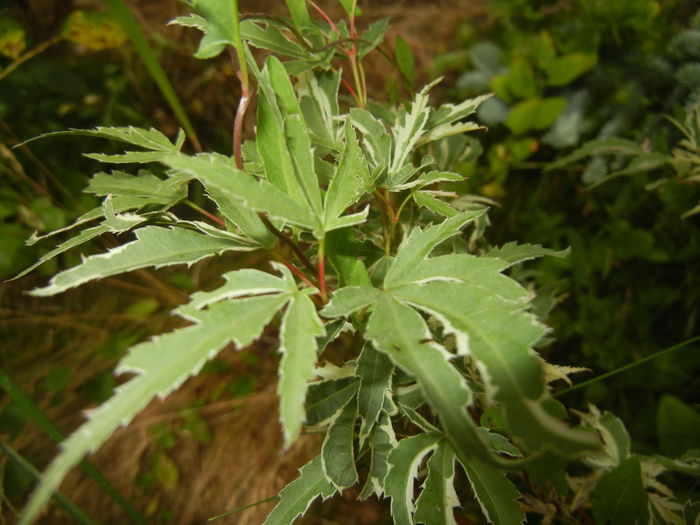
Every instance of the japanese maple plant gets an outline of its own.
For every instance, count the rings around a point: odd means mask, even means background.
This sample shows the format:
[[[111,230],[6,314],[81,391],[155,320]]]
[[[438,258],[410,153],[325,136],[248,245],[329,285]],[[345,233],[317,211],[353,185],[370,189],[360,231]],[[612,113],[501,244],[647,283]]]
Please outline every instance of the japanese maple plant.
[[[348,19],[335,24],[313,1],[287,0],[291,19],[258,15],[240,20],[236,1],[193,0],[194,13],[174,21],[205,33],[195,56],[204,59],[228,52],[239,75],[242,95],[233,127],[233,154],[183,152],[184,132],[172,141],[155,129],[105,128],[64,132],[108,138],[128,144],[128,150],[118,155],[88,154],[104,164],[141,165],[131,173],[120,170],[95,174],[86,191],[105,197],[103,203],[70,226],[80,232],[48,253],[36,265],[104,233],[118,234],[125,243],[60,273],[33,295],[51,296],[93,280],[144,267],[189,264],[227,252],[264,251],[269,263],[224,273],[221,287],[195,293],[173,312],[192,324],[133,346],[115,372],[134,374],[65,441],[26,507],[20,523],[33,523],[67,472],[156,397],[165,397],[231,343],[239,350],[256,341],[268,325],[275,326],[281,355],[278,386],[280,422],[286,448],[308,429],[326,434],[319,454],[301,469],[299,478],[284,488],[266,524],[292,523],[317,497],[327,498],[359,483],[359,498],[389,497],[394,523],[450,524],[459,501],[454,486],[457,465],[461,466],[487,520],[508,525],[524,522],[526,506],[517,474],[534,461],[555,457],[559,464],[583,456],[600,460],[615,442],[601,439],[601,430],[617,423],[594,411],[576,429],[566,422],[566,410],[550,396],[548,381],[569,371],[545,363],[533,349],[548,331],[530,310],[532,293],[504,272],[517,263],[542,255],[559,255],[537,246],[512,244],[478,251],[473,240],[484,228],[486,208],[440,189],[440,183],[462,180],[449,166],[469,145],[462,135],[480,127],[469,119],[486,96],[431,108],[428,85],[408,103],[397,107],[369,103],[362,59],[381,44],[388,21],[379,19],[360,34],[356,25],[356,0],[341,1]],[[202,221],[181,219],[171,210],[186,198],[188,184],[195,181],[205,187],[209,210]],[[324,350],[344,340],[345,363],[324,367]],[[255,137],[244,140],[244,121],[252,99],[257,99]],[[418,495],[414,494],[414,480],[424,479]]]

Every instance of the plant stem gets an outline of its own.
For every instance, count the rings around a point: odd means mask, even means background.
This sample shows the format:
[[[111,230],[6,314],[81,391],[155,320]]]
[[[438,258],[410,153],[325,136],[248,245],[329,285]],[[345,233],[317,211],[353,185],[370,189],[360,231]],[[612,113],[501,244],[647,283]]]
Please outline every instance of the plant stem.
[[[274,249],[270,250],[274,258],[286,266],[292,273],[298,277],[305,283],[309,286],[315,288],[319,287],[311,281],[306,275],[284,258],[284,256]]]
[[[579,389],[603,380],[628,370],[649,361],[666,354],[670,353],[686,346],[700,340],[700,335],[699,335],[692,338],[667,348],[623,366],[616,369],[575,385],[565,390],[552,394],[556,397]]]
[[[275,227],[263,213],[259,211],[258,215],[268,230],[290,248],[295,255],[304,266],[310,273],[315,274],[316,272],[314,267],[295,242]]]
[[[44,51],[49,47],[57,43],[63,39],[62,35],[58,35],[38,45],[31,50],[19,57],[0,72],[0,82],[23,63],[32,58],[38,55]]]
[[[325,265],[325,237],[319,240],[318,257],[319,280],[320,288],[319,286],[320,294],[321,298],[324,303],[327,303],[328,299],[326,288]]]
[[[203,215],[222,226],[226,226],[225,222],[199,206],[192,202],[188,199],[184,199],[183,203]]]
[[[246,112],[250,102],[250,84],[247,65],[243,44],[240,34],[238,0],[232,0],[235,15],[233,31],[235,36],[235,51],[229,48],[233,69],[237,71],[241,86],[241,96],[239,101],[233,128],[233,150],[237,168],[243,170],[243,164],[241,148],[243,124]]]

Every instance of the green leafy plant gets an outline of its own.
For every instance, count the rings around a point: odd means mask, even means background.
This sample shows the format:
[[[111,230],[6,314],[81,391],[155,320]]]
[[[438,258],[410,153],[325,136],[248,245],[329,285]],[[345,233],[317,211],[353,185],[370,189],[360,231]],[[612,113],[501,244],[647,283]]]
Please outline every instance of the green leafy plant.
[[[144,165],[135,175],[119,170],[95,174],[86,190],[105,199],[66,230],[82,230],[38,261],[36,265],[102,234],[129,235],[132,240],[58,274],[32,295],[49,297],[94,280],[140,268],[187,264],[228,252],[266,251],[268,265],[226,272],[218,289],[197,292],[173,312],[191,324],[132,347],[115,371],[134,374],[67,439],[27,505],[20,523],[32,523],[66,473],[121,425],[127,424],[153,397],[165,397],[230,343],[240,350],[259,338],[269,324],[277,328],[280,359],[278,390],[285,447],[290,447],[304,430],[324,433],[321,451],[282,492],[266,524],[290,523],[306,512],[310,503],[358,485],[361,500],[374,495],[390,498],[394,523],[454,524],[457,465],[461,465],[484,516],[493,523],[524,523],[526,511],[548,515],[546,482],[559,478],[558,502],[569,502],[567,520],[588,512],[592,486],[601,481],[592,497],[593,515],[598,522],[632,523],[640,516],[681,516],[685,509],[655,477],[666,471],[697,472],[697,451],[675,460],[631,456],[628,437],[620,419],[592,408],[577,429],[568,424],[566,409],[550,396],[548,383],[576,371],[547,364],[534,350],[548,331],[532,311],[531,293],[504,272],[515,265],[542,255],[565,255],[533,245],[507,244],[478,253],[463,231],[469,227],[483,228],[485,207],[464,208],[438,185],[463,178],[444,167],[445,149],[468,144],[451,138],[480,127],[468,119],[488,96],[433,108],[428,105],[429,84],[406,105],[394,109],[368,104],[362,58],[380,44],[387,21],[379,21],[360,34],[355,26],[356,2],[342,1],[349,21],[335,24],[314,2],[308,2],[324,19],[315,22],[303,0],[287,0],[292,20],[260,16],[240,21],[236,1],[193,0],[195,14],[176,20],[205,32],[196,56],[209,59],[229,48],[243,86],[234,128],[233,157],[216,153],[183,154],[184,132],[172,141],[155,129],[109,128],[58,133],[116,139],[130,148],[117,155],[89,154],[90,158],[109,164]],[[209,222],[181,218],[176,205],[184,200],[190,182],[203,185],[214,213],[201,210]],[[256,139],[243,141],[243,120],[253,92],[253,78],[258,84]],[[564,467],[581,458],[588,474],[567,481]],[[260,68],[250,46],[273,51]],[[347,110],[339,95],[340,84],[346,85],[354,103]],[[344,79],[337,60],[349,62],[352,84]],[[536,482],[539,470],[540,488],[528,489],[525,472]],[[414,499],[414,482],[424,477],[420,495]],[[332,353],[337,364],[319,365]]]

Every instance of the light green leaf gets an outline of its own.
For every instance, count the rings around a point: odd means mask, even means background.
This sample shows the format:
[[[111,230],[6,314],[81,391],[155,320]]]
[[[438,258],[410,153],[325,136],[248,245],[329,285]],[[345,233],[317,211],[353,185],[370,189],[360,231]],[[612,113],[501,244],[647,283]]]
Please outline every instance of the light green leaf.
[[[326,317],[337,317],[346,316],[374,302],[378,298],[381,293],[378,289],[367,286],[349,286],[338,290],[334,293],[331,300],[320,313]]]
[[[204,35],[194,56],[200,59],[212,58],[219,55],[228,44],[236,48],[239,44],[239,39],[237,34],[238,24],[238,7],[236,1],[221,2],[217,0],[194,0],[193,7],[202,16],[193,16],[176,19],[177,23],[191,27],[195,27],[203,31]]]
[[[328,187],[325,198],[324,209],[325,223],[329,223],[334,219],[338,217],[349,207],[357,202],[370,188],[371,182],[367,165],[349,120],[345,122],[345,147],[336,172]]]
[[[383,42],[385,33],[388,28],[390,22],[389,18],[381,18],[370,24],[366,31],[361,36],[361,41],[358,53],[359,59],[363,59],[366,55],[377,47]]]
[[[293,160],[287,145],[283,124],[274,100],[270,101],[265,91],[261,89],[258,102],[257,129],[256,142],[257,150],[263,165],[267,180],[286,194],[299,205],[310,210],[303,194],[302,189],[297,180]]]
[[[389,456],[392,450],[396,447],[397,443],[390,417],[386,412],[382,412],[369,437],[369,446],[371,453],[371,461],[370,470],[366,481],[359,498],[364,500],[374,494],[381,499],[384,492],[384,481],[389,468]]]
[[[383,353],[376,350],[370,345],[366,345],[362,351],[358,360],[356,373],[360,380],[358,396],[358,410],[362,420],[361,430],[359,436],[361,444],[368,435],[377,421],[387,396],[391,394],[392,378],[394,367],[389,358]]]
[[[241,38],[249,42],[252,46],[271,51],[278,55],[297,58],[306,58],[308,55],[304,48],[297,43],[285,37],[285,33],[273,23],[254,19],[241,20],[240,26]]]
[[[485,254],[486,257],[493,257],[498,258],[508,263],[508,267],[526,261],[545,256],[551,256],[560,258],[567,257],[570,253],[570,249],[558,251],[542,247],[540,244],[519,244],[514,241],[503,244],[501,247],[494,247]]]
[[[324,231],[327,232],[348,227],[366,222],[369,214],[369,204],[362,211],[352,214],[330,219],[324,226]]]
[[[388,289],[405,282],[406,276],[413,268],[424,260],[436,246],[450,237],[457,234],[464,225],[483,215],[484,209],[475,211],[467,211],[445,220],[440,224],[428,227],[423,230],[415,228],[399,247],[396,258],[386,275],[383,286]]]
[[[15,276],[11,280],[17,279],[27,274],[42,264],[75,247],[83,244],[109,231],[108,227],[102,224],[97,226],[83,230],[77,235],[58,245],[57,247],[43,255],[38,261]]]
[[[145,129],[130,126],[128,127],[100,127],[90,130],[71,129],[67,131],[54,132],[43,134],[35,138],[31,139],[31,141],[48,137],[63,136],[90,136],[110,139],[141,147],[147,150],[165,153],[170,153],[179,151],[184,141],[184,134],[180,132],[174,144],[161,132],[153,128],[147,130]]]
[[[510,301],[526,302],[529,298],[526,290],[516,281],[500,273],[508,266],[505,262],[487,257],[478,257],[468,254],[450,254],[426,259],[412,268],[406,275],[403,281],[407,284],[424,284],[429,282],[446,281],[453,281],[463,282],[481,288],[486,292],[498,295]]]
[[[587,142],[570,154],[548,165],[545,169],[547,171],[563,168],[563,167],[580,161],[590,156],[605,155],[639,155],[644,153],[643,148],[638,144],[630,140],[618,138],[608,138],[604,139],[596,139]]]
[[[440,429],[433,425],[414,408],[399,401],[398,406],[400,413],[406,416],[411,423],[425,432],[429,432],[440,433]]]
[[[338,275],[339,282],[338,288],[355,285],[362,286],[371,286],[371,282],[368,274],[363,262],[359,256],[359,244],[356,239],[354,230],[351,228],[343,228],[334,230],[326,234],[326,251],[330,260]]]
[[[612,523],[616,525],[635,525],[647,503],[647,496],[643,485],[640,461],[637,456],[632,456],[621,463],[613,470],[603,475],[598,482],[594,491],[592,501],[592,509],[595,522],[601,524]]]
[[[350,116],[352,124],[363,136],[363,144],[369,155],[370,164],[372,173],[371,179],[376,180],[388,168],[391,156],[392,141],[383,123],[372,115],[369,111],[358,108],[350,108]]]
[[[263,247],[271,248],[276,244],[277,238],[266,227],[256,212],[246,207],[239,201],[235,201],[220,194],[210,195],[209,196],[216,204],[219,210],[228,221],[239,228],[244,234],[260,243]]]
[[[451,217],[458,214],[458,210],[450,206],[450,205],[434,196],[431,192],[421,191],[416,191],[412,193],[413,200],[419,205],[444,217]]]
[[[384,294],[379,299],[367,325],[366,338],[372,341],[375,347],[389,356],[395,364],[410,376],[415,377],[423,392],[425,398],[435,411],[441,421],[443,430],[462,460],[466,462],[475,457],[479,457],[486,461],[499,465],[507,465],[508,461],[495,457],[477,432],[476,425],[467,412],[465,407],[472,404],[473,396],[464,378],[450,362],[451,354],[431,340],[431,335],[427,325],[418,312],[398,301],[388,294]]]
[[[411,90],[415,84],[415,59],[405,39],[397,35],[395,43],[395,57],[398,68]]]
[[[255,248],[231,240],[215,238],[179,228],[162,228],[154,226],[147,226],[136,231],[137,239],[105,253],[88,257],[82,264],[62,272],[55,276],[46,287],[33,290],[32,295],[43,296],[52,295],[80,285],[89,281],[144,267],[160,267],[176,264],[192,264],[198,260],[228,251],[245,251]]]
[[[384,483],[384,491],[391,499],[391,513],[395,525],[413,525],[414,500],[413,502],[414,482],[418,474],[418,469],[424,457],[437,447],[440,438],[438,434],[424,433],[402,439],[390,454],[389,459],[390,468]]]
[[[401,185],[395,187],[395,189],[402,190],[412,188],[422,188],[441,181],[454,182],[460,182],[466,179],[465,177],[457,173],[437,171],[431,171],[420,174],[416,179]]]
[[[415,522],[427,525],[456,525],[453,508],[459,506],[459,499],[454,489],[455,457],[453,449],[445,440],[441,440],[428,462],[428,475],[423,485],[421,494],[416,502]]]
[[[314,382],[309,385],[306,398],[306,424],[310,426],[322,425],[338,414],[341,409],[353,398],[358,390],[360,382],[356,377],[347,377],[345,378]]]
[[[294,292],[284,280],[272,274],[253,269],[247,269],[236,270],[222,274],[227,283],[209,292],[198,292],[192,295],[188,307],[199,309],[219,301],[250,295],[258,295],[279,292]]]
[[[443,324],[445,332],[456,336],[459,353],[474,358],[482,374],[487,393],[492,401],[503,405],[510,430],[532,450],[548,447],[565,454],[575,455],[583,451],[599,449],[599,442],[592,433],[570,429],[562,422],[549,414],[542,403],[547,398],[541,362],[530,347],[544,335],[546,329],[530,314],[523,311],[525,304],[506,300],[481,287],[465,283],[431,282],[423,285],[408,285],[392,290],[398,299],[413,305],[434,316]]]
[[[235,168],[232,159],[217,154],[200,154],[194,157],[179,154],[165,157],[162,161],[168,166],[191,174],[203,183],[214,200],[220,197],[236,202],[240,202],[255,210],[266,212],[271,216],[286,220],[292,223],[312,229],[320,228],[320,223],[308,210],[295,203],[285,194],[266,180],[259,180]]]
[[[547,83],[551,86],[564,86],[570,83],[582,74],[595,66],[597,62],[597,56],[594,54],[578,53],[570,53],[550,60],[543,66],[548,78]]]
[[[505,81],[508,89],[515,97],[525,99],[536,97],[538,89],[534,73],[528,61],[522,58],[515,58],[511,63]]]
[[[313,26],[306,4],[306,0],[285,0],[295,26],[300,31],[306,28]]]
[[[355,466],[354,443],[354,428],[357,415],[357,403],[347,403],[331,424],[326,434],[322,448],[323,469],[327,479],[340,491],[357,483],[358,475]]]
[[[147,171],[143,170],[136,176],[119,171],[114,171],[110,174],[101,172],[94,175],[85,190],[86,192],[104,196],[110,195],[114,197],[121,196],[147,197],[154,200],[158,203],[176,202],[186,197],[186,188],[184,184],[176,185],[171,184],[169,180],[164,180],[159,178]]]
[[[391,161],[387,173],[386,185],[389,189],[395,185],[404,183],[406,177],[398,177],[403,167],[409,160],[409,156],[424,133],[426,124],[431,110],[428,106],[428,92],[435,83],[435,81],[421,90],[416,96],[409,113],[403,113],[391,130],[394,137],[394,144]]]
[[[342,138],[343,132],[336,117],[340,114],[338,102],[338,94],[341,76],[340,71],[324,72],[308,72],[300,76],[296,88],[301,99],[300,104],[313,141],[319,143],[333,151],[340,151],[342,147]]]
[[[322,466],[320,454],[300,469],[300,476],[284,488],[280,493],[280,500],[267,518],[263,525],[289,525],[298,517],[304,515],[312,502],[319,496],[324,500],[333,495],[336,491],[335,487],[325,477]]]
[[[700,447],[700,415],[691,407],[676,397],[669,395],[663,395],[659,403],[657,414],[657,432],[662,451],[668,456],[677,457],[690,449]]]
[[[323,323],[318,317],[313,303],[306,292],[300,292],[292,299],[283,318],[280,330],[280,351],[282,355],[279,371],[280,377],[277,388],[280,399],[280,418],[283,428],[285,448],[291,446],[296,440],[300,432],[302,424],[305,419],[304,404],[308,382],[312,379],[317,353],[317,341],[314,337],[324,335]]]
[[[525,522],[525,514],[518,504],[517,500],[520,495],[517,489],[503,471],[477,461],[466,463],[460,461],[466,473],[475,496],[487,520],[495,525],[518,525]]]
[[[177,388],[192,374],[196,374],[207,360],[213,358],[223,346],[232,341],[240,348],[249,344],[260,335],[264,327],[288,298],[282,296],[273,296],[218,303],[207,310],[199,312],[196,318],[189,317],[198,324],[159,336],[133,347],[117,368],[117,372],[136,372],[137,376],[117,388],[114,396],[99,407],[88,412],[89,420],[64,441],[60,455],[49,466],[24,511],[20,523],[26,525],[34,521],[52,493],[70,469],[78,463],[86,453],[96,450],[118,426],[125,425],[156,396],[164,397]]]

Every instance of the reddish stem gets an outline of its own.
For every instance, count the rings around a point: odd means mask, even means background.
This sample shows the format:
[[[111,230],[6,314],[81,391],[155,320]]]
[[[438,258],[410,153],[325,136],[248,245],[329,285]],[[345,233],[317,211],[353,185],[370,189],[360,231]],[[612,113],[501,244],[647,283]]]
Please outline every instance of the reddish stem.
[[[303,273],[286,260],[282,260],[281,262],[306,284],[311,287],[316,287]]]
[[[355,91],[351,85],[346,80],[341,78],[341,81],[343,84],[348,90],[353,97],[353,98],[358,99],[358,97]]]

